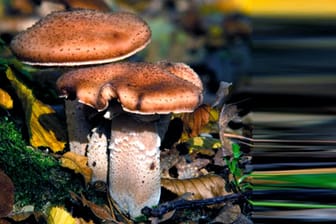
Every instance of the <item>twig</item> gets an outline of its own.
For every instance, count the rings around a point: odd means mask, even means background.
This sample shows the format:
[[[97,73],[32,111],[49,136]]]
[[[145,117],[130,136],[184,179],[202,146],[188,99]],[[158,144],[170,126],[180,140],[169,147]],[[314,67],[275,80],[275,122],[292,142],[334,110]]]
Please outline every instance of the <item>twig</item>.
[[[162,204],[157,207],[153,208],[146,207],[142,209],[142,213],[148,217],[160,217],[164,215],[166,213],[173,210],[186,208],[190,208],[201,207],[209,205],[217,204],[229,201],[242,199],[246,196],[240,193],[236,193],[238,194],[233,194],[206,199],[198,200],[193,200],[179,199],[172,201],[167,202]]]

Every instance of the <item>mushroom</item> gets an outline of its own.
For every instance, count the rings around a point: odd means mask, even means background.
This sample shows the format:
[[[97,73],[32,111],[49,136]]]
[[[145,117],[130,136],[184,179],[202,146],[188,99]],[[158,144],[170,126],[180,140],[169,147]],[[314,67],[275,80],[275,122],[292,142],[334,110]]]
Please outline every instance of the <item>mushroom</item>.
[[[123,12],[106,13],[93,10],[84,10],[65,11],[59,11],[51,13],[42,19],[30,28],[16,35],[11,42],[10,47],[15,55],[26,64],[44,66],[73,66],[99,64],[117,61],[128,57],[145,48],[150,41],[151,33],[150,29],[146,23],[139,17],[131,13]]]
[[[151,31],[147,23],[135,14],[124,12],[117,12],[107,13],[94,10],[83,10],[65,11],[59,11],[51,13],[30,28],[14,37],[10,45],[12,51],[22,62],[30,65],[47,66],[77,66],[99,64],[121,60],[134,54],[147,46],[151,39]],[[107,141],[106,136],[102,135],[102,127],[92,128],[91,124],[87,121],[86,112],[88,108],[84,105],[74,101],[65,101],[65,107],[66,119],[70,150],[81,155],[88,155],[88,165],[93,169],[93,175],[92,182],[97,181],[107,181],[107,163],[102,161],[107,161],[107,155],[106,151]],[[91,135],[90,139],[87,138]]]
[[[107,110],[109,104],[119,104],[123,110],[121,114],[112,118],[109,165],[109,191],[112,197],[123,211],[133,218],[141,215],[141,209],[146,206],[152,206],[158,204],[160,196],[160,137],[158,131],[158,121],[161,116],[166,116],[172,113],[178,113],[191,112],[201,103],[203,87],[198,75],[189,67],[182,63],[174,63],[164,62],[156,63],[134,62],[120,62],[116,63],[75,70],[63,74],[56,82],[61,96],[71,99],[75,99],[100,111]]]

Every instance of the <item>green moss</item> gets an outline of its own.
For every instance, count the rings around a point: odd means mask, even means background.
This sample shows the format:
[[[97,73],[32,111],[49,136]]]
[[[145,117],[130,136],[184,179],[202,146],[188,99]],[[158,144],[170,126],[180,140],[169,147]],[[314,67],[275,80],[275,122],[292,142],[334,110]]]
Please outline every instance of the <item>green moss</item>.
[[[68,170],[61,167],[58,160],[51,155],[27,146],[20,132],[12,121],[5,117],[0,117],[0,167],[12,180],[15,186],[15,204],[17,208],[27,205],[34,205],[37,210],[38,210],[48,203],[55,204],[64,204],[65,200],[69,197],[69,191],[81,192],[85,189],[81,177]]]

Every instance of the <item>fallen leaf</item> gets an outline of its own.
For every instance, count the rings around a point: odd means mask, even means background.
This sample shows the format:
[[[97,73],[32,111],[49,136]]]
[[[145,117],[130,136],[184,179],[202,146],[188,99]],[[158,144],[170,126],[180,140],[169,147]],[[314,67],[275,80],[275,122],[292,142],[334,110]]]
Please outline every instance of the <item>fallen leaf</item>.
[[[0,218],[0,224],[12,224],[10,222],[5,219]]]
[[[81,196],[80,196],[73,192],[70,192],[72,198],[77,201],[81,202],[83,206],[89,207],[94,214],[99,218],[103,220],[113,220],[109,208],[104,205],[105,206],[101,206],[94,203],[86,199],[84,195],[82,193]]]
[[[18,211],[10,215],[10,218],[16,222],[22,222],[26,220],[30,217],[34,215],[34,209],[35,209],[33,205],[27,205],[23,207]]]
[[[66,136],[64,129],[60,124],[60,122],[57,118],[55,112],[50,106],[43,103],[34,97],[31,89],[17,79],[9,67],[6,71],[7,77],[16,91],[16,93],[20,100],[23,108],[25,112],[25,116],[26,124],[28,128],[28,132],[30,137],[30,144],[34,147],[48,147],[54,152],[62,151],[64,149],[66,141],[65,142]]]
[[[95,216],[102,220],[109,221],[113,221],[117,223],[117,222],[115,219],[114,215],[111,210],[107,205],[98,205],[86,199],[84,195],[82,193],[81,196],[80,196],[73,192],[70,192],[71,198],[81,203],[83,204],[81,205],[88,207],[92,211]]]
[[[189,151],[192,152],[198,152],[202,154],[212,156],[214,153],[212,149],[217,149],[222,147],[221,142],[217,139],[212,137],[198,136],[197,137],[189,138],[187,141],[189,147]]]
[[[84,156],[77,154],[73,152],[67,152],[61,157],[60,162],[61,160],[61,166],[64,167],[65,167],[75,171],[73,172],[79,173],[83,176],[86,184],[87,184],[91,181],[92,175],[92,169],[87,166],[88,158]]]
[[[49,213],[47,223],[50,224],[74,224],[76,223],[76,219],[71,216],[64,208],[60,207],[52,207]]]
[[[1,185],[0,194],[0,218],[3,217],[5,217],[12,211],[14,202],[14,185],[12,181],[4,172],[0,170],[0,187]]]
[[[225,204],[218,214],[212,221],[212,223],[234,223],[238,218],[241,213],[241,209],[240,209],[239,205],[233,205],[230,203]]]
[[[105,205],[101,206],[94,203],[88,200],[82,195],[81,198],[81,202],[82,200],[83,205],[89,207],[92,212],[93,212],[95,216],[103,220],[111,221],[115,220],[114,219],[111,214],[111,212],[107,206]]]
[[[238,114],[238,110],[236,106],[237,105],[224,105],[221,110],[218,123],[219,127],[219,134],[222,145],[223,146],[222,149],[223,156],[231,156],[233,152],[232,151],[231,142],[225,135],[226,130],[229,122],[238,118],[239,118]]]
[[[217,120],[218,122],[219,113],[217,109],[215,108],[211,108],[208,104],[204,104],[200,106],[193,112],[191,113],[184,113],[180,115],[179,115],[184,124],[185,128],[185,130],[181,139],[183,141],[187,140],[188,138],[193,137],[199,136],[200,133],[204,133],[217,132]]]
[[[216,93],[216,98],[214,102],[211,107],[215,107],[219,106],[223,103],[225,99],[228,95],[229,93],[229,89],[232,84],[227,82],[221,81],[218,89]]]
[[[13,107],[13,101],[10,95],[4,90],[0,88],[0,107],[1,107],[8,110],[8,109],[12,109]]]
[[[197,158],[193,158],[192,162],[187,162],[185,158],[183,157],[181,157],[181,158],[177,164],[175,166],[177,170],[178,175],[178,179],[187,179],[196,178],[198,177],[207,174],[203,172],[207,172],[203,168],[210,163],[210,160],[208,159]]]
[[[186,179],[181,180],[179,179],[173,179],[161,178],[161,185],[165,188],[179,196],[181,196],[187,193],[191,193],[191,197],[187,199],[191,200],[206,199],[219,196],[223,196],[229,194],[225,189],[226,182],[223,178],[217,175],[210,174],[196,178]]]
[[[179,160],[179,154],[178,150],[174,147],[175,148],[161,150],[160,155],[160,163],[161,173],[161,177],[170,177],[169,172],[169,171]]]
[[[94,222],[92,220],[86,221],[82,218],[75,218],[67,211],[62,207],[55,206],[57,207],[52,207],[50,211],[47,219],[47,223],[50,224],[94,224]]]

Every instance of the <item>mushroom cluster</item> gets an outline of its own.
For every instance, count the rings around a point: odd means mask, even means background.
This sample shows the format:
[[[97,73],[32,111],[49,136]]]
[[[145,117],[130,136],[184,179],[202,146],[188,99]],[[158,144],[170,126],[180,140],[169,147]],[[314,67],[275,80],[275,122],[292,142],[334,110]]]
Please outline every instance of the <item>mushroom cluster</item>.
[[[133,218],[140,216],[142,207],[158,205],[160,197],[160,152],[159,148],[162,136],[165,129],[162,125],[169,118],[171,113],[178,113],[191,112],[202,103],[203,87],[199,77],[190,67],[183,63],[161,62],[154,63],[140,62],[115,62],[126,58],[145,48],[150,41],[151,35],[150,29],[144,20],[133,14],[124,12],[105,13],[92,10],[74,10],[76,11],[55,12],[44,18],[32,27],[16,36],[11,43],[11,49],[17,57],[27,64],[43,66],[87,66],[82,68],[73,68],[66,72],[58,79],[56,85],[62,97],[80,102],[66,106],[67,116],[72,117],[66,122],[80,121],[82,124],[73,124],[70,128],[69,140],[84,142],[80,150],[75,151],[88,156],[96,180],[106,181],[111,195],[123,212],[128,213]],[[111,132],[104,137],[96,136],[94,140],[85,140],[92,128],[87,123],[84,110],[88,106],[102,112],[111,119]],[[100,143],[100,147],[92,147],[96,141]],[[82,134],[75,133],[84,130]],[[75,148],[70,143],[70,149]]]

